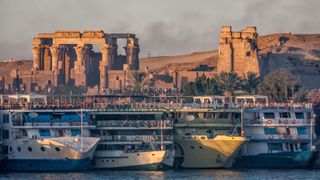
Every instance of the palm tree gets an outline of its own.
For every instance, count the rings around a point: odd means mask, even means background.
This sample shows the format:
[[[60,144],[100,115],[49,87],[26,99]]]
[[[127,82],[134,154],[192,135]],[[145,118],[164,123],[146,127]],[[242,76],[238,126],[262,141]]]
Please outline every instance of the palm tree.
[[[258,83],[259,85],[260,79],[259,77],[258,77],[256,73],[249,72],[247,75],[248,76],[244,79],[243,90],[249,94],[256,94],[256,90]]]
[[[219,75],[215,76],[215,80],[217,81],[219,85],[223,90],[225,95],[229,95],[233,96],[235,91],[241,89],[241,86],[243,82],[243,79],[234,72],[221,72]]]
[[[142,72],[134,71],[129,78],[129,88],[135,92],[140,95],[145,93],[149,90],[154,86],[154,82],[149,78],[148,78],[146,73]]]

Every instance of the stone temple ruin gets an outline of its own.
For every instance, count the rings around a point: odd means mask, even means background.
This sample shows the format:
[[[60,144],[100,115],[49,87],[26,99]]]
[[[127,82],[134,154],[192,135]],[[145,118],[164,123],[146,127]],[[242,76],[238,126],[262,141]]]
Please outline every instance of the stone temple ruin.
[[[138,40],[134,34],[125,33],[121,34],[107,34],[102,31],[85,31],[82,33],[79,31],[57,31],[54,33],[37,34],[39,35],[33,39],[33,46],[32,50],[33,54],[33,71],[37,71],[37,76],[43,81],[42,86],[47,80],[47,84],[55,86],[68,84],[78,86],[93,87],[98,85],[101,88],[106,88],[118,85],[107,80],[113,76],[122,75],[124,71],[133,71],[139,69],[139,47]],[[117,53],[118,46],[117,43],[117,39],[127,39],[126,46],[124,47],[126,55],[124,56]],[[94,52],[93,47],[94,45],[98,45],[101,52]],[[124,83],[121,81],[119,86]],[[116,77],[115,80],[120,79]]]
[[[33,40],[33,67],[28,67],[21,69],[12,69],[10,75],[0,76],[0,91],[7,92],[14,92],[18,91],[31,92],[50,92],[51,87],[57,87],[67,85],[81,87],[86,87],[91,94],[98,93],[103,93],[108,91],[119,92],[128,88],[130,81],[130,75],[135,71],[139,71],[139,54],[140,50],[137,38],[135,34],[127,33],[121,33],[109,34],[102,31],[57,31],[54,33],[42,33],[37,35]],[[246,76],[249,71],[260,75],[259,67],[257,41],[258,34],[255,27],[249,27],[238,32],[232,31],[231,26],[222,26],[220,33],[219,51],[210,67],[206,64],[199,63],[197,68],[184,69],[178,70],[171,68],[166,68],[164,72],[145,69],[149,78],[153,78],[156,88],[169,89],[179,89],[188,83],[195,80],[199,76],[203,75],[210,77],[222,72],[235,72],[241,76]],[[124,46],[124,56],[117,52],[120,39]]]

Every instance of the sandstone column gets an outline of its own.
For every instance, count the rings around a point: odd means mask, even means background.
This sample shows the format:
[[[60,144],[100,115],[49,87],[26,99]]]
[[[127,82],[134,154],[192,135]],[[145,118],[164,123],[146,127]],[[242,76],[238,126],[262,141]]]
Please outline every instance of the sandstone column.
[[[33,55],[33,68],[37,70],[40,70],[40,46],[38,45],[34,45],[32,49]]]
[[[134,69],[133,58],[134,43],[134,39],[132,38],[128,38],[127,41],[126,52],[127,62],[129,65],[129,69],[132,70]]]
[[[107,80],[107,71],[109,67],[109,45],[107,44],[105,44],[100,47],[100,48],[102,56],[102,59],[100,63],[100,88],[107,88],[108,85]]]
[[[75,47],[74,48],[76,52],[77,57],[77,61],[76,59],[74,66],[75,82],[75,85],[78,86],[86,86],[86,72],[84,60],[84,46],[79,45]]]
[[[52,65],[53,79],[53,85],[56,86],[58,85],[58,73],[59,75],[58,67],[58,63],[57,65],[58,61],[59,49],[58,45],[52,45],[50,48],[52,61]]]
[[[58,70],[58,66],[57,62],[58,64],[58,59],[59,49],[57,45],[52,45],[54,46],[50,47],[51,54],[52,60],[52,64],[51,68],[52,66],[52,71],[56,71],[55,72]]]

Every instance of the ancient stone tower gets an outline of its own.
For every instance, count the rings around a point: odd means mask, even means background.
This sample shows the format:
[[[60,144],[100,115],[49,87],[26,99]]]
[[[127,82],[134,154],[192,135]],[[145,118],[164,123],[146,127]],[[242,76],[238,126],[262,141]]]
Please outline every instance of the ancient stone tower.
[[[217,72],[219,73],[224,71],[227,72],[235,72],[241,76],[246,76],[248,72],[252,72],[258,75],[260,74],[258,57],[257,38],[258,35],[256,31],[256,27],[249,27],[239,32],[233,32],[231,26],[222,26],[220,34],[219,51],[217,67]]]

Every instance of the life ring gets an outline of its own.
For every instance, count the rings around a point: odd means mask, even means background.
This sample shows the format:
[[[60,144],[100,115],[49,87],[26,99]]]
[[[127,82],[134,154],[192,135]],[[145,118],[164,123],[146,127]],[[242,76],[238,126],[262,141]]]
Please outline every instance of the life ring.
[[[288,120],[284,120],[284,123],[287,124],[288,124]]]
[[[166,104],[166,108],[169,109],[170,108],[170,104]]]
[[[273,139],[273,136],[271,135],[268,136],[269,139]]]
[[[141,108],[144,106],[141,104],[139,104],[138,107]]]
[[[174,104],[173,107],[175,110],[177,108],[177,104]]]
[[[296,123],[296,119],[293,119],[292,122],[292,124],[295,124]]]
[[[255,120],[250,120],[250,124],[254,124],[255,122]]]
[[[272,124],[272,120],[268,120],[267,122],[268,124]]]

